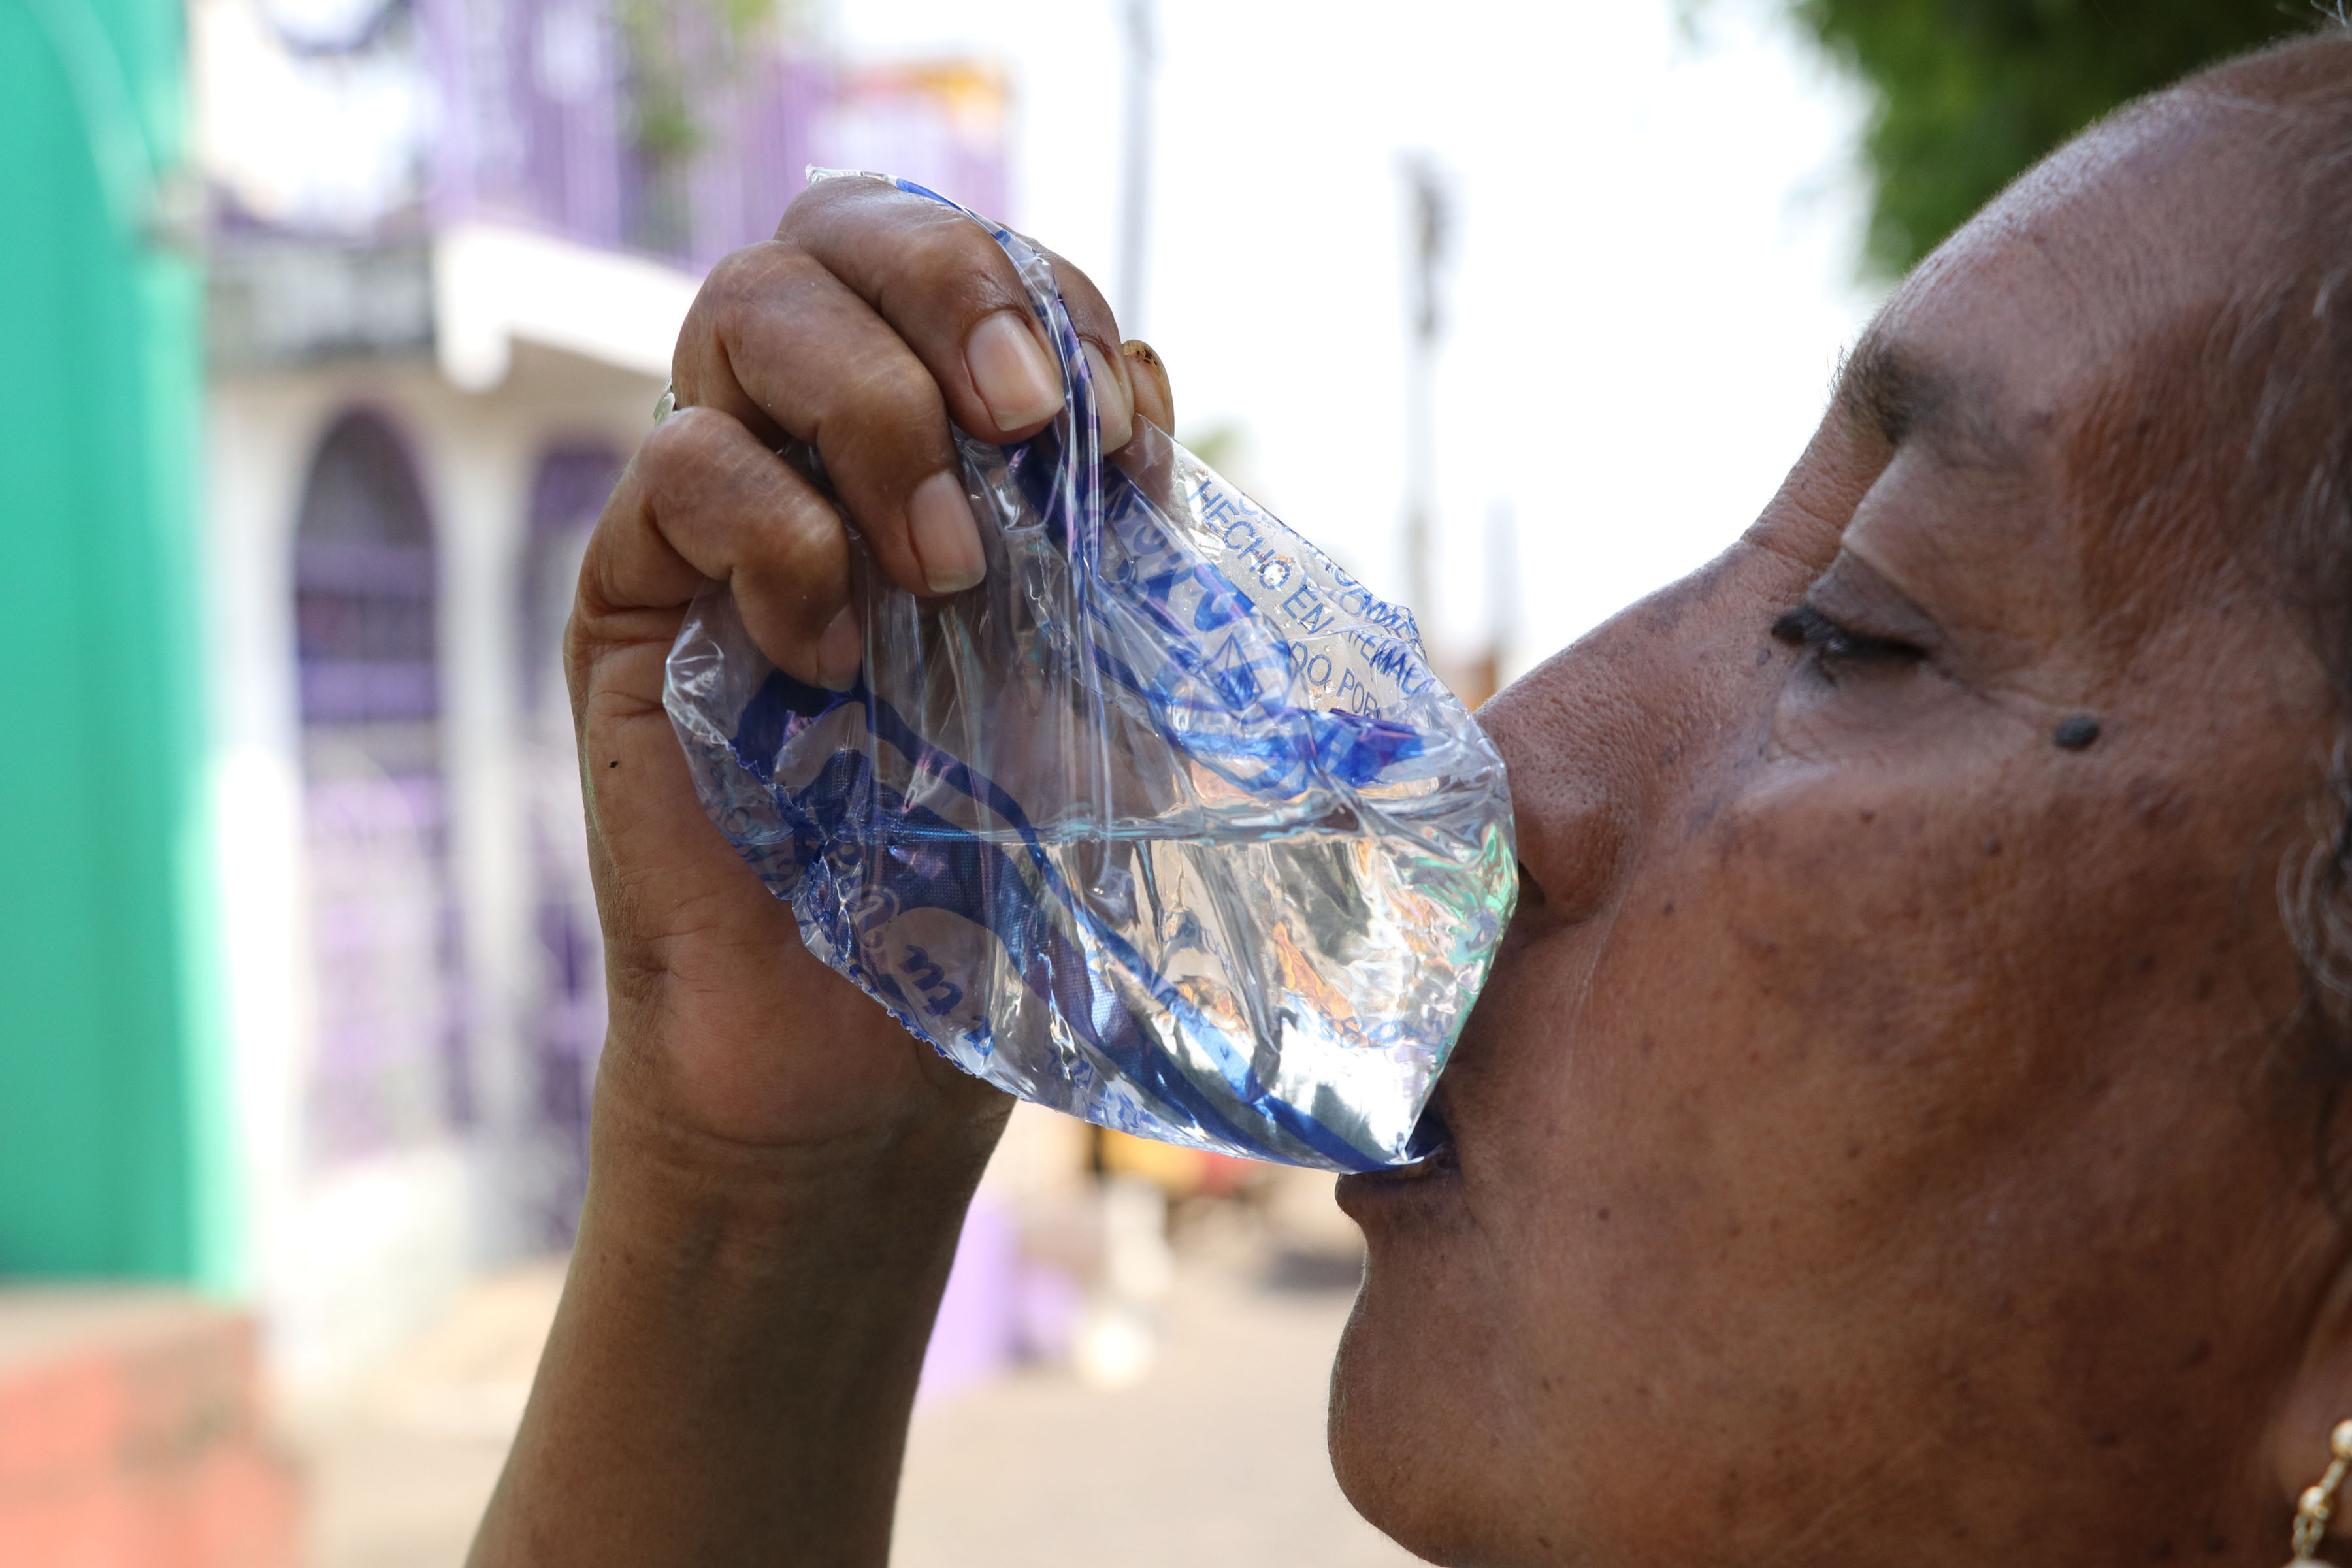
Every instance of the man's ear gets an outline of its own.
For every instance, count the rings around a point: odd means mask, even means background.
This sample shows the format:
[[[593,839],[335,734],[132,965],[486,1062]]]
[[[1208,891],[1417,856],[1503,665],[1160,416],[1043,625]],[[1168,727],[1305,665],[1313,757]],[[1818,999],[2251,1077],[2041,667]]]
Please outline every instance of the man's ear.
[[[2291,1519],[2303,1492],[2321,1481],[2332,1460],[2331,1437],[2337,1425],[2352,1420],[2352,1259],[2338,1244],[2331,1284],[2312,1320],[2301,1366],[2294,1372],[2271,1423],[2267,1436],[2266,1477],[2284,1519]],[[2352,1537],[2352,1483],[2339,1498],[2330,1538]]]

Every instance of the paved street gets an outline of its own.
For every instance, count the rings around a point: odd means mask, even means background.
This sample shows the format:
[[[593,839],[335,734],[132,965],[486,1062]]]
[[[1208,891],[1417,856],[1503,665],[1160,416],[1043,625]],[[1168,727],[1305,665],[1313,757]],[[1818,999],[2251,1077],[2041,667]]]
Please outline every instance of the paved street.
[[[917,1412],[901,1498],[895,1562],[903,1568],[1391,1568],[1414,1562],[1354,1517],[1331,1480],[1322,1449],[1322,1414],[1328,1360],[1351,1300],[1344,1258],[1298,1248],[1260,1226],[1218,1217],[1181,1239],[1159,1361],[1137,1384],[1113,1393],[1088,1387],[1066,1368],[1027,1368],[927,1405]],[[310,1474],[315,1568],[455,1568],[492,1486],[560,1287],[560,1265],[548,1263],[491,1280],[360,1396],[299,1422],[296,1436]]]
[[[1323,1448],[1324,1393],[1331,1356],[1352,1292],[1324,1280],[1303,1289],[1268,1289],[1263,1261],[1181,1252],[1162,1358],[1138,1386],[1113,1394],[1088,1389],[1066,1372],[1021,1373],[919,1413],[911,1436],[894,1559],[900,1568],[1051,1568],[1080,1564],[1140,1568],[1379,1568],[1414,1563],[1353,1514],[1333,1483]]]

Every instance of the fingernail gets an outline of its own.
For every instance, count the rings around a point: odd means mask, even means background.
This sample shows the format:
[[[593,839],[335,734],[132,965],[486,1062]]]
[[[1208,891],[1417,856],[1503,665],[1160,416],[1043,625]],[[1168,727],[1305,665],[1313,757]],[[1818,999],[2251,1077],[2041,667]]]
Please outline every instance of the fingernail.
[[[1096,395],[1097,425],[1101,449],[1107,453],[1116,451],[1127,445],[1133,434],[1133,405],[1123,382],[1094,343],[1082,343],[1081,347],[1087,362]]]
[[[1058,370],[1019,314],[1006,310],[985,317],[970,333],[964,355],[975,387],[1001,430],[1018,428],[1046,419],[1062,408],[1063,394]]]
[[[1149,344],[1139,340],[1130,340],[1121,344],[1121,353],[1129,369],[1129,385],[1137,405],[1135,417],[1154,424],[1164,432],[1173,430],[1172,390],[1164,363]]]
[[[846,690],[855,684],[863,658],[863,634],[853,606],[845,605],[822,634],[815,654],[820,682],[833,690]]]
[[[947,595],[968,588],[981,581],[986,568],[977,527],[959,475],[942,471],[921,482],[909,500],[908,514],[912,544],[930,592]]]

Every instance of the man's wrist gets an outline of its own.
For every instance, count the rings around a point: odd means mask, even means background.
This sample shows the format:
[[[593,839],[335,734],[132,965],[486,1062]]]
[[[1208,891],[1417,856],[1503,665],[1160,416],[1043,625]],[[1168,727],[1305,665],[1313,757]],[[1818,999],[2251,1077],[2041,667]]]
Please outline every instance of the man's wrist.
[[[851,1042],[874,1052],[900,1052],[919,1068],[902,1093],[822,1115],[784,1102],[790,1115],[740,1116],[747,1096],[717,1098],[680,1065],[695,1058],[691,1044],[674,1037],[679,1021],[659,1011],[618,1006],[599,1071],[592,1120],[589,1203],[583,1218],[583,1237],[593,1230],[717,1248],[709,1258],[755,1272],[804,1266],[804,1251],[833,1231],[857,1234],[867,1250],[929,1252],[942,1231],[953,1234],[1010,1113],[1010,1098],[939,1058],[862,995],[840,1025],[871,1026],[873,1037]],[[782,1038],[729,1040],[730,1056],[793,1051],[796,1041]]]
[[[869,1250],[926,1252],[939,1231],[956,1229],[1010,1111],[1009,1098],[975,1101],[961,1096],[888,1121],[850,1129],[821,1140],[758,1142],[731,1138],[694,1125],[655,1099],[600,1086],[592,1131],[589,1203],[583,1227],[616,1228],[724,1249],[709,1258],[754,1274],[805,1265],[804,1250],[826,1231],[856,1233]]]

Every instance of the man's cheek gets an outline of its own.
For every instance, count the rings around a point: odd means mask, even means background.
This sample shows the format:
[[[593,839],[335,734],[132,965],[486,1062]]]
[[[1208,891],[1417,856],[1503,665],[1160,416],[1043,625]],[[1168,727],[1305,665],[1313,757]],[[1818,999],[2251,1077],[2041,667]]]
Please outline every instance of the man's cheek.
[[[1666,984],[1658,998],[1664,1012],[1706,1041],[1712,1069],[1763,1095],[1791,1076],[1842,1075],[1894,1066],[1932,1044],[1979,1003],[1989,943],[2009,921],[2017,889],[2011,869],[2001,862],[2004,824],[1958,789],[1948,796],[1899,793],[1882,772],[1857,779],[1831,779],[1797,799],[1784,795],[1767,810],[1726,811],[1685,857],[1679,874],[1653,882],[1655,895],[1627,918],[1628,933],[1652,947]]]
[[[1573,927],[1534,937],[1515,937],[1491,975],[1441,1079],[1448,1115],[1466,1148],[1542,1115],[1539,1108],[1556,1080],[1565,1076],[1576,1053],[1581,983],[1590,971],[1597,931],[1591,927]]]

